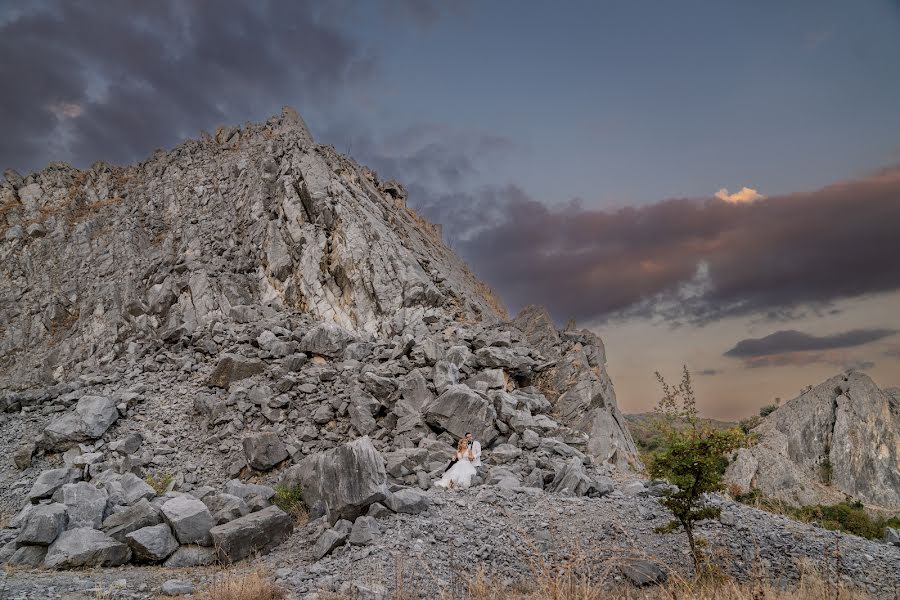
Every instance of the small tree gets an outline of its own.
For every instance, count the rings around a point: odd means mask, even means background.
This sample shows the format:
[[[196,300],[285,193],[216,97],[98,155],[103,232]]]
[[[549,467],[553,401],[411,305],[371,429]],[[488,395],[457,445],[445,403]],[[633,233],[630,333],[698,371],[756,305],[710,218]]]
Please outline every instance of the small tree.
[[[745,435],[738,429],[718,430],[698,418],[696,403],[689,372],[685,365],[680,385],[672,388],[657,371],[655,375],[662,386],[663,396],[656,408],[659,418],[657,423],[663,440],[661,449],[651,455],[648,472],[654,477],[665,479],[676,487],[665,492],[661,503],[672,513],[674,519],[658,531],[671,532],[683,529],[688,539],[696,574],[701,575],[701,554],[694,536],[694,527],[697,522],[718,517],[721,511],[707,502],[707,494],[723,490],[722,478],[728,463],[728,454],[746,443]]]

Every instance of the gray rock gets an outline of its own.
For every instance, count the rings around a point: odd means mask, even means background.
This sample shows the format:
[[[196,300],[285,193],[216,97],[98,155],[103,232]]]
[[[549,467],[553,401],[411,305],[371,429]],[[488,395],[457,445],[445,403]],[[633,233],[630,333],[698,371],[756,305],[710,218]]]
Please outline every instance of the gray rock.
[[[166,523],[142,528],[126,535],[126,541],[133,554],[135,560],[141,562],[161,562],[173,553],[179,546],[178,542],[172,534],[170,527]]]
[[[165,520],[171,527],[176,537],[181,544],[190,544],[209,545],[213,542],[209,532],[215,525],[215,521],[206,506],[203,502],[189,495],[182,495],[168,500],[161,507],[161,511]]]
[[[147,499],[142,499],[120,512],[111,514],[102,522],[102,530],[114,539],[120,542],[125,542],[127,534],[142,528],[162,523],[162,515],[151,505]]]
[[[155,489],[145,481],[132,473],[125,473],[119,480],[121,487],[122,496],[125,504],[130,505],[134,504],[142,499],[146,499],[150,500],[156,496]]]
[[[501,464],[514,461],[522,455],[522,450],[519,448],[510,444],[499,444],[490,451],[490,457],[492,461]]]
[[[172,579],[164,582],[161,587],[161,593],[165,596],[179,596],[192,594],[194,590],[194,585],[189,581]]]
[[[314,354],[334,358],[341,358],[348,344],[355,340],[355,336],[351,333],[333,322],[323,322],[313,328],[304,335],[300,343],[300,350],[308,354]]]
[[[623,573],[635,586],[642,587],[652,585],[660,584],[666,581],[667,577],[666,571],[657,563],[649,560],[637,559],[632,559],[625,562],[621,567]]]
[[[68,529],[86,527],[100,529],[103,519],[108,497],[106,490],[85,482],[80,482],[62,485],[62,501],[68,511]]]
[[[65,505],[57,503],[39,505],[32,507],[25,516],[16,541],[18,545],[50,545],[66,528],[68,518]]]
[[[895,545],[896,546],[900,546],[900,530],[886,526],[883,538],[886,543]]]
[[[116,406],[117,402],[113,398],[101,396],[83,396],[78,402],[73,412],[67,413],[52,421],[44,430],[44,438],[49,448],[56,449],[65,449],[78,442],[99,438],[119,417],[119,412]]]
[[[432,370],[432,379],[436,391],[441,395],[449,387],[459,384],[460,371],[458,366],[447,360],[441,359],[436,362]]]
[[[522,445],[525,449],[532,450],[537,449],[540,445],[540,437],[537,433],[529,429],[525,429],[522,434]]]
[[[164,566],[168,568],[185,568],[199,566],[204,566],[214,564],[217,560],[215,548],[195,545],[182,545],[164,562]]]
[[[348,541],[352,545],[362,546],[372,544],[377,538],[381,532],[376,519],[370,516],[362,516],[357,518],[353,525]]]
[[[247,358],[240,355],[225,353],[219,360],[215,368],[207,380],[207,385],[211,387],[216,387],[228,389],[231,383],[242,380],[257,374],[262,373],[265,369],[265,365],[261,360]]]
[[[26,443],[19,447],[13,454],[13,461],[15,465],[19,470],[23,470],[31,466],[32,462],[32,457],[37,446],[33,443]]]
[[[254,484],[246,484],[237,479],[232,479],[225,484],[225,493],[235,496],[243,500],[249,504],[255,498],[259,498],[267,502],[271,500],[275,495],[275,489],[269,486]]]
[[[430,497],[421,491],[410,488],[404,488],[389,494],[384,500],[384,504],[393,512],[411,514],[417,514],[427,510],[430,503]]]
[[[380,519],[388,517],[395,514],[382,504],[378,502],[371,504],[367,512],[367,515],[376,519]]]
[[[230,494],[225,493],[221,494],[210,494],[201,499],[210,511],[215,521],[216,525],[220,525],[249,514],[250,510],[242,498]]]
[[[528,356],[528,349],[521,348],[499,347],[484,347],[475,352],[479,364],[485,367],[498,367],[515,371],[526,370],[531,368],[536,364],[534,360]]]
[[[463,437],[466,432],[470,432],[485,446],[489,445],[498,435],[494,425],[497,415],[493,405],[466,386],[460,385],[452,385],[433,401],[427,404],[422,410],[424,420],[430,425],[448,432],[457,438]]]
[[[71,568],[101,566],[107,567],[122,565],[130,559],[130,551],[127,545],[117,541],[102,532],[88,528],[78,528],[64,531],[49,547],[44,563],[48,568]]]
[[[289,515],[276,506],[271,506],[262,510],[213,528],[210,532],[220,561],[227,563],[233,563],[253,554],[264,554],[288,538],[293,530],[293,521]]]
[[[341,519],[333,527],[324,531],[319,537],[311,550],[311,555],[314,560],[319,560],[330,553],[336,548],[346,543],[352,529],[352,525],[349,521]]]
[[[563,466],[557,470],[553,480],[547,487],[547,491],[558,494],[572,496],[603,495],[612,491],[611,484],[604,482],[598,485],[585,471],[581,459],[574,457]]]
[[[15,566],[30,567],[34,568],[40,566],[43,562],[48,551],[47,546],[22,546],[16,550],[8,560],[6,564],[10,566]]]
[[[77,482],[81,479],[81,470],[65,468],[46,470],[40,474],[31,489],[28,495],[29,500],[33,502],[52,497],[65,484]]]
[[[278,464],[288,458],[288,453],[282,440],[273,432],[262,432],[248,435],[243,438],[242,445],[247,462],[252,468],[262,471],[270,470]]]
[[[364,513],[370,504],[384,500],[387,493],[384,461],[368,437],[363,437],[340,447],[308,457],[286,471],[281,483],[292,488],[298,485],[302,487],[305,501],[310,507],[320,502],[325,505],[332,522],[342,518],[354,519]]]

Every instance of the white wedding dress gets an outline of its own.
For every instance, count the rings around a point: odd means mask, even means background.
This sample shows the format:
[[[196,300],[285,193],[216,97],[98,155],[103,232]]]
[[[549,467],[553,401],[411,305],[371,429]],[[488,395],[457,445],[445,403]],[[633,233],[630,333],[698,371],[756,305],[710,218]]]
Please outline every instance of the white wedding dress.
[[[439,487],[450,488],[451,482],[455,488],[468,488],[471,484],[471,480],[476,474],[476,469],[471,460],[466,456],[457,452],[457,461],[434,485]]]

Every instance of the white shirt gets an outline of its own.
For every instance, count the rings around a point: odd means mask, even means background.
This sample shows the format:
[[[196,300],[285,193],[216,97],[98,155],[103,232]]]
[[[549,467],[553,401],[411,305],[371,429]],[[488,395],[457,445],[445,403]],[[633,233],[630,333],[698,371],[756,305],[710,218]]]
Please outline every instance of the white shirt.
[[[481,446],[479,441],[473,441],[471,449],[474,455],[474,459],[472,461],[473,466],[477,467],[482,465],[480,458],[481,452]]]

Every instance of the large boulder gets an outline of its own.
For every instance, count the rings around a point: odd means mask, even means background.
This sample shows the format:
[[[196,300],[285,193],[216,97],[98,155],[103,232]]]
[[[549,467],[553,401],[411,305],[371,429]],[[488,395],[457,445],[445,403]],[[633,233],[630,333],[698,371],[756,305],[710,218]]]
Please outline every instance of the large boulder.
[[[759,442],[738,453],[726,472],[725,479],[743,490],[758,489],[764,495],[793,505],[834,504],[849,496],[871,506],[891,510],[900,510],[900,407],[900,403],[893,395],[879,388],[871,378],[860,372],[849,372],[831,378],[784,404],[770,414],[752,432]]]
[[[164,566],[168,568],[186,568],[190,567],[211,565],[217,561],[216,549],[209,547],[194,545],[182,545],[164,562]]]
[[[59,450],[66,449],[76,443],[99,438],[119,417],[116,400],[112,398],[103,396],[84,396],[78,401],[74,410],[55,419],[44,429],[44,442],[49,448]]]
[[[348,344],[355,340],[355,336],[347,330],[332,322],[323,322],[309,330],[302,338],[299,348],[302,352],[334,358],[342,357]]]
[[[339,546],[345,544],[351,533],[352,527],[352,523],[344,518],[335,523],[333,527],[324,531],[319,537],[311,550],[311,554],[314,560],[319,560],[330,553]]]
[[[210,494],[202,498],[202,501],[210,511],[217,525],[220,525],[246,515],[250,512],[249,508],[242,498],[231,494],[224,493],[222,494]]]
[[[62,485],[62,500],[67,509],[68,515],[68,529],[86,527],[97,529],[101,527],[107,502],[108,495],[105,489],[96,487],[87,481]]]
[[[136,560],[140,562],[161,562],[173,553],[179,546],[178,542],[172,533],[170,528],[166,523],[142,528],[126,535],[126,541]]]
[[[219,558],[222,562],[233,563],[253,554],[265,554],[290,536],[293,529],[293,520],[289,515],[276,506],[271,506],[262,510],[212,528],[210,533]]]
[[[248,464],[253,468],[262,471],[270,470],[278,464],[288,458],[288,453],[282,440],[273,432],[261,432],[245,436],[242,441],[244,453]]]
[[[64,505],[56,503],[38,505],[30,508],[25,516],[16,541],[17,545],[49,545],[65,530],[68,520],[66,509]]]
[[[162,522],[162,517],[157,509],[153,507],[147,499],[141,499],[133,505],[110,515],[102,522],[102,530],[115,540],[125,542],[127,534],[145,527],[156,525]]]
[[[118,566],[128,561],[131,554],[127,545],[117,541],[98,530],[87,528],[78,528],[65,531],[50,545],[43,563],[49,568],[70,568],[104,566],[102,567]]]
[[[430,499],[428,495],[418,490],[411,488],[404,488],[389,494],[384,500],[384,504],[391,510],[398,513],[412,514],[416,514],[426,511],[430,503]]]
[[[302,487],[306,504],[311,507],[321,503],[326,509],[332,523],[342,518],[353,520],[364,513],[370,504],[383,500],[387,494],[385,465],[382,456],[377,452],[368,437],[363,437],[342,446],[307,457],[286,472],[281,483],[293,488],[298,485]]]
[[[209,531],[215,526],[215,522],[207,507],[201,500],[189,495],[181,495],[166,501],[161,507],[161,511],[165,520],[171,527],[178,541],[183,544],[190,544],[209,545],[213,542]]]
[[[263,372],[265,369],[265,365],[262,361],[255,359],[247,358],[237,354],[225,353],[219,360],[216,366],[207,381],[207,385],[211,387],[228,388],[230,384]]]
[[[490,402],[465,385],[451,385],[438,397],[423,407],[422,414],[425,421],[428,425],[448,432],[456,438],[462,438],[468,431],[484,445],[490,444],[498,435],[494,425],[497,415],[496,411]]]
[[[76,482],[81,479],[81,470],[77,469],[63,468],[44,471],[39,475],[28,495],[29,500],[35,502],[52,497],[56,492],[66,484]]]
[[[612,481],[607,479],[596,481],[585,472],[581,458],[573,457],[563,466],[556,471],[554,478],[547,488],[548,491],[558,494],[570,496],[600,496],[611,492],[614,488]]]

